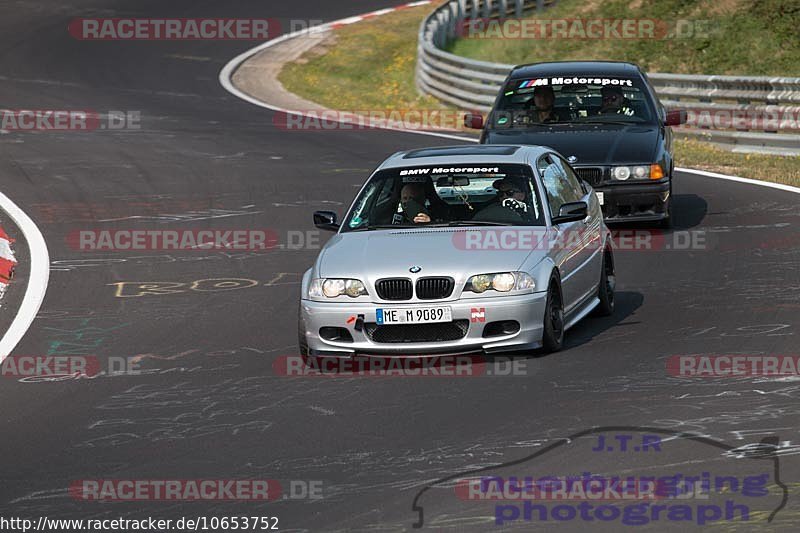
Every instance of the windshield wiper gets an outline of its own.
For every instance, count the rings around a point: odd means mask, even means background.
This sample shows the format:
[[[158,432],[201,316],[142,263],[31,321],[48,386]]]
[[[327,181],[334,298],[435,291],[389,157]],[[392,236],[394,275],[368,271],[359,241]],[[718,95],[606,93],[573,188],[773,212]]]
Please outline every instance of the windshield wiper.
[[[640,124],[642,121],[636,121],[604,120],[587,120],[582,123],[591,124],[604,124],[625,125]]]
[[[560,126],[572,126],[576,123],[569,121],[558,121],[556,122],[532,122],[520,124],[514,124],[511,128],[524,128],[537,127]]]
[[[426,225],[429,227],[448,227],[471,226],[508,226],[513,224],[499,222],[487,221],[476,221],[460,220],[458,221],[453,221],[445,223],[431,224]]]
[[[440,223],[399,224],[387,224],[369,225],[355,228],[348,230],[352,232],[385,229],[421,229],[435,227],[451,227],[474,226],[510,226],[514,224],[489,221],[476,221],[460,220],[455,221]]]
[[[355,228],[348,231],[364,231],[382,229],[389,229],[412,228],[416,228],[421,226],[421,224],[377,224],[375,225],[368,225]]]

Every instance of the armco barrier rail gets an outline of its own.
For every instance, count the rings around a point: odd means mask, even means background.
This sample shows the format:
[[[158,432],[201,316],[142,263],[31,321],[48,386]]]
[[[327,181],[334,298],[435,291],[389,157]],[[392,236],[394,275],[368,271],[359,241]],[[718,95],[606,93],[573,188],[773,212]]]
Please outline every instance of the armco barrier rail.
[[[759,151],[800,155],[800,78],[686,75],[682,74],[652,73],[647,75],[666,108],[682,108],[687,110],[689,121],[686,126],[677,129],[681,134],[729,146],[738,151]],[[466,110],[489,111],[504,80],[514,65],[474,60],[445,52],[444,48],[456,38],[465,21],[477,18],[521,17],[554,4],[557,0],[450,0],[440,6],[423,21],[419,30],[416,81],[419,91]]]

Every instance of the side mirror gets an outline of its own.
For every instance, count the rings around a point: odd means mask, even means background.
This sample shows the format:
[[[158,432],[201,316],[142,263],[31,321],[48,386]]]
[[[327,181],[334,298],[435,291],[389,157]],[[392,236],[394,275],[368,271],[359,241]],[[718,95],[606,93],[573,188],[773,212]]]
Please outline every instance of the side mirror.
[[[313,218],[315,226],[320,229],[330,231],[338,231],[340,227],[337,221],[337,213],[330,211],[317,211],[313,213]]]
[[[674,109],[667,112],[666,116],[665,125],[668,126],[676,126],[687,123],[687,111],[684,109]]]
[[[481,114],[467,113],[464,116],[464,127],[471,129],[483,129],[484,125],[484,119]]]
[[[564,204],[560,207],[558,216],[554,217],[552,221],[554,225],[557,224],[584,220],[588,215],[588,203],[581,201],[577,202],[572,202]]]

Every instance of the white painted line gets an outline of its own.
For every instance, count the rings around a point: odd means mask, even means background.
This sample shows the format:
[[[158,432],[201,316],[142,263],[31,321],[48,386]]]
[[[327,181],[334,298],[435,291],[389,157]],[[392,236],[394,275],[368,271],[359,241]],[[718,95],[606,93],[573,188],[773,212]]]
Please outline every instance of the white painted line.
[[[681,172],[688,172],[703,176],[721,179],[772,188],[795,193],[800,194],[800,188],[788,185],[757,180],[742,177],[726,175],[718,173],[686,168],[680,168],[676,167],[675,170]]]
[[[360,21],[363,20],[361,16],[353,16],[355,17],[350,17],[343,19],[341,19],[335,22],[331,23],[331,25],[347,25],[355,23]]]
[[[379,16],[390,13],[396,11],[396,8],[384,8],[386,9],[377,10],[366,14],[361,17],[363,18],[370,18]]]
[[[279,37],[261,44],[235,57],[224,66],[219,75],[219,82],[227,91],[241,99],[260,107],[280,112],[297,114],[304,116],[309,116],[301,111],[286,109],[263,102],[241,91],[233,85],[231,78],[240,65],[249,58],[263,50],[307,33],[309,30],[300,30]],[[800,188],[786,185],[692,169],[675,167],[676,171],[695,174],[703,176],[736,181],[753,185],[768,187],[795,193],[800,193]],[[431,136],[467,142],[479,143],[479,139],[434,132],[414,130],[398,127],[374,124],[375,128],[415,134]],[[314,27],[318,31],[330,30],[334,26],[353,19],[363,19],[363,15],[342,19]],[[430,0],[417,1],[392,9],[392,11],[406,7],[412,7],[431,3]],[[345,120],[334,120],[340,123],[353,123]]]
[[[27,331],[37,314],[45,296],[49,278],[49,255],[43,235],[33,221],[15,204],[4,194],[0,192],[0,206],[21,230],[28,244],[30,252],[30,270],[27,288],[21,306],[10,326],[0,341],[0,363],[10,354]]]

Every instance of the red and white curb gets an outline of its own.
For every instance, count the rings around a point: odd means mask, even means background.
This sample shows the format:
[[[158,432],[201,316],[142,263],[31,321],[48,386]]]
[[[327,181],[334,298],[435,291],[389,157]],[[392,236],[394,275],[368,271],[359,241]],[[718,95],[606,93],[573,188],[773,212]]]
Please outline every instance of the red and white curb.
[[[390,13],[409,8],[427,5],[433,3],[433,0],[422,0],[388,8],[378,10],[362,15],[355,16],[335,21],[323,27],[334,29],[351,24],[377,17]]]
[[[0,192],[0,207],[19,229],[28,245],[29,255],[29,271],[26,290],[19,308],[16,312],[15,316],[9,327],[0,340],[0,364],[10,354],[25,334],[36,316],[44,299],[49,279],[49,255],[43,235],[32,219],[7,196]],[[5,269],[11,260],[16,265],[10,246],[11,241],[3,231],[0,237],[0,254],[3,266],[0,276],[8,273]]]
[[[15,240],[9,237],[2,227],[0,227],[0,301],[5,292],[8,283],[10,282],[17,264],[11,245]]]

